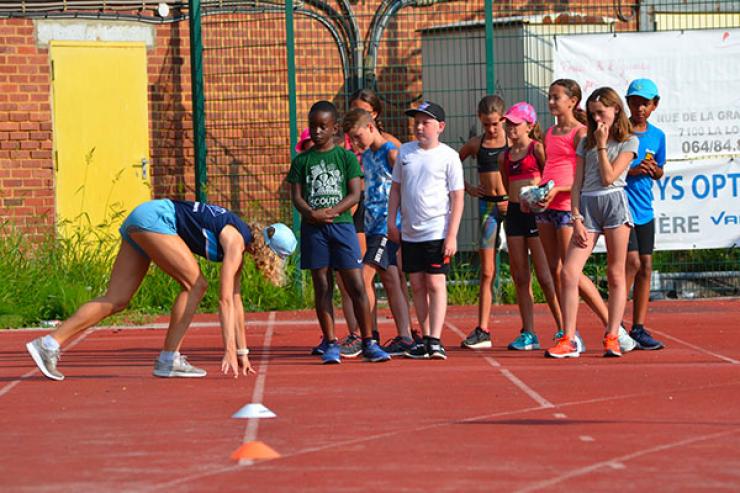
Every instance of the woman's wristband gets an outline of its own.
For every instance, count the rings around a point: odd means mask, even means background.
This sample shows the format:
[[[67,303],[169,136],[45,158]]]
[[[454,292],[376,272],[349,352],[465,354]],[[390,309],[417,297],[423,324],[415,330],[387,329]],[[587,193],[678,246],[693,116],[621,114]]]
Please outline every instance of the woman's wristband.
[[[245,349],[237,349],[236,352],[237,356],[247,356],[249,353],[249,349],[247,348],[243,348]]]
[[[576,213],[577,214],[571,214],[571,223],[578,221],[584,222],[584,217],[580,214]]]
[[[607,148],[607,147],[599,147],[598,146],[597,151],[605,150],[606,152]]]

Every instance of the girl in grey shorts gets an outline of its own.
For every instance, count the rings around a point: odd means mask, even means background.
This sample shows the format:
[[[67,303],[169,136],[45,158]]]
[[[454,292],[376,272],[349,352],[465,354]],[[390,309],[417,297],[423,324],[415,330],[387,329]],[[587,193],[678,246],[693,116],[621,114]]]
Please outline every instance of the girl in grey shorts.
[[[618,334],[626,302],[625,262],[630,229],[632,222],[624,189],[629,165],[636,155],[639,147],[639,141],[632,133],[632,129],[618,94],[612,88],[605,87],[595,90],[587,100],[587,136],[578,144],[576,174],[572,189],[571,209],[573,225],[573,234],[566,256],[561,276],[563,313],[565,336],[546,352],[546,356],[558,358],[579,357],[575,342],[576,320],[579,302],[578,281],[584,267],[600,234],[605,235],[607,249],[609,297],[608,302],[608,320],[604,342],[604,356],[621,356]]]

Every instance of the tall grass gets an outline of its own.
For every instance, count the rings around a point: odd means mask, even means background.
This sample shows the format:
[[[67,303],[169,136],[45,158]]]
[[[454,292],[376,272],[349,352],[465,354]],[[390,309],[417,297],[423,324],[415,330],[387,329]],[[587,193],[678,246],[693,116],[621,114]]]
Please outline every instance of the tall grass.
[[[57,239],[49,238],[41,243],[31,244],[27,237],[9,224],[0,224],[0,328],[7,328],[36,325],[42,321],[68,318],[83,303],[104,293],[107,287],[112,265],[120,245],[120,239],[109,233],[91,233],[90,228],[76,224],[64,224],[65,236]],[[262,311],[306,308],[313,302],[311,289],[301,289],[299,282],[283,287],[276,287],[265,280],[247,254],[241,282],[245,311]],[[156,266],[152,265],[139,290],[132,300],[128,309],[115,317],[114,323],[128,320],[141,321],[152,315],[168,313],[172,303],[180,288],[178,284]],[[200,266],[210,286],[199,308],[200,312],[216,312],[218,308],[220,264],[199,260]],[[287,266],[289,280],[295,279],[296,264],[290,259]]]

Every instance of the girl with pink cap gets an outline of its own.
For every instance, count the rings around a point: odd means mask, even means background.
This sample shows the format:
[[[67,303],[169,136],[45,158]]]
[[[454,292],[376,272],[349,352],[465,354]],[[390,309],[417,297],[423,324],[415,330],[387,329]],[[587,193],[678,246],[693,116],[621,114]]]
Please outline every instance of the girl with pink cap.
[[[541,137],[535,109],[524,101],[511,106],[504,116],[504,127],[510,146],[499,157],[499,166],[505,188],[509,197],[509,201],[504,228],[506,234],[512,279],[515,285],[517,300],[522,321],[522,333],[534,333],[534,301],[532,291],[529,258],[530,253],[534,264],[536,275],[556,324],[558,330],[562,329],[562,318],[554,283],[549,270],[546,257],[540,241],[534,215],[520,199],[520,192],[526,187],[536,186],[540,184],[545,161],[544,146],[536,140]],[[531,342],[529,347],[508,347],[512,349],[539,349],[539,344],[536,339]]]

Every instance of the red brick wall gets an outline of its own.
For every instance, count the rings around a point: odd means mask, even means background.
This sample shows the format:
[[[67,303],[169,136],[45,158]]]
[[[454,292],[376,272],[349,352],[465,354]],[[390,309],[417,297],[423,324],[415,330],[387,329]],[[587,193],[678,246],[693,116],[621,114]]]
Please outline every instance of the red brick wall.
[[[26,19],[0,20],[0,221],[8,221],[37,238],[51,231],[54,202],[52,158],[52,139],[48,51],[35,48],[33,25]]]

